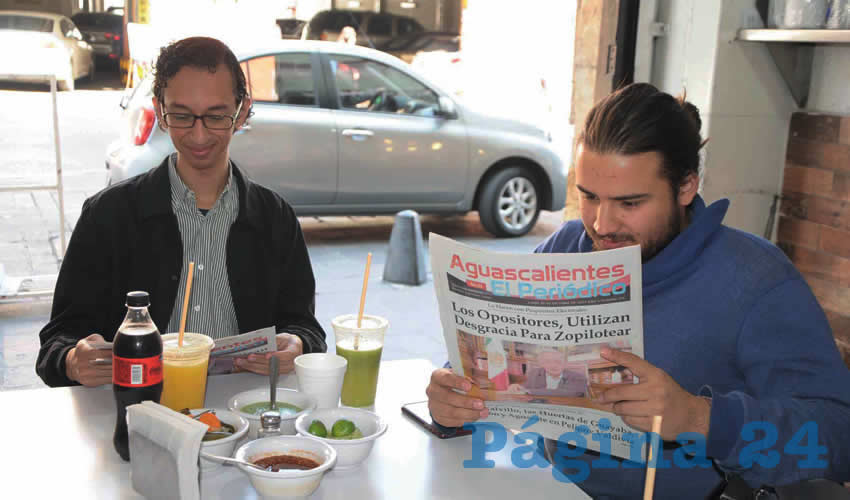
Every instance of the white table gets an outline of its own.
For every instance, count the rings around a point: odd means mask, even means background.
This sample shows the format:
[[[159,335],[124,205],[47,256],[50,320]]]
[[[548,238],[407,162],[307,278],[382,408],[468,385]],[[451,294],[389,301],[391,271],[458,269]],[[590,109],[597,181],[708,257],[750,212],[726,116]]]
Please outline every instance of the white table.
[[[378,440],[366,462],[352,471],[327,473],[313,499],[375,499],[382,498],[465,499],[472,498],[513,499],[538,498],[583,499],[590,498],[574,485],[559,482],[552,477],[551,468],[518,469],[510,463],[510,453],[514,446],[510,434],[504,451],[486,456],[497,462],[494,469],[465,469],[461,462],[472,457],[470,436],[441,440],[433,436],[401,414],[401,404],[426,399],[424,391],[434,366],[424,359],[382,362],[375,410],[390,424],[387,433]],[[81,387],[46,389],[0,393],[0,448],[0,498],[142,498],[131,489],[129,478],[130,465],[120,460],[112,445],[115,411],[111,385],[94,389]],[[246,477],[236,467],[224,466],[219,474],[204,479],[201,484],[202,498],[207,499],[259,499]],[[267,385],[267,378],[252,374],[236,374],[209,377],[205,406],[224,408],[229,397],[238,392]],[[295,375],[281,376],[281,387],[296,388]]]

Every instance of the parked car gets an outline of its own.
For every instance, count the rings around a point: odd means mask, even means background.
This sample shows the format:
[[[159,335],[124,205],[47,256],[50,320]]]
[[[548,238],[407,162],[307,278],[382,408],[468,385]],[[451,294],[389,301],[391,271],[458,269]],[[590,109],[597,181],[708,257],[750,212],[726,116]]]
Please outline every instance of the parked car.
[[[422,25],[414,19],[409,17],[391,14],[339,9],[322,11],[314,15],[303,30],[302,39],[309,40],[337,41],[340,33],[345,26],[350,26],[357,31],[357,44],[373,48],[385,43],[398,36],[410,33],[425,31]]]
[[[544,132],[529,125],[491,117],[467,108],[393,56],[370,49],[330,42],[281,41],[274,45],[238,54],[254,101],[254,114],[234,136],[229,153],[251,178],[279,193],[303,216],[339,214],[349,215],[392,214],[405,208],[431,214],[461,214],[476,209],[485,228],[497,236],[519,236],[531,230],[541,209],[558,210],[565,206],[566,168]],[[125,98],[125,122],[120,138],[110,145],[105,159],[110,184],[155,168],[174,149],[168,135],[157,126],[151,100],[151,79],[146,79]]]
[[[418,54],[424,52],[442,51],[447,52],[457,52],[460,47],[460,37],[458,33],[444,32],[415,32],[398,36],[381,45],[376,47],[377,49],[391,54],[410,64]]]
[[[95,55],[117,61],[122,56],[123,50],[122,36],[123,32],[123,16],[109,13],[92,13],[84,12],[73,15],[71,19],[93,47]]]
[[[0,59],[0,80],[40,83],[49,82],[51,75],[56,75],[59,89],[74,90],[75,80],[85,76],[93,77],[95,72],[92,48],[84,39],[81,33],[70,19],[63,15],[25,11],[0,11],[0,46],[4,47],[3,55]]]
[[[276,22],[280,29],[282,39],[301,39],[303,30],[307,23],[307,21],[295,19],[277,19]]]

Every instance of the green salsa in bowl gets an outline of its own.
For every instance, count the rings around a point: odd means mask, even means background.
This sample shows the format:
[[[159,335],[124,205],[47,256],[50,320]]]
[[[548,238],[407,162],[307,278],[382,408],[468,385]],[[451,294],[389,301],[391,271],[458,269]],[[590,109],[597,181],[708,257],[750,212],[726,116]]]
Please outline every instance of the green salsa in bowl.
[[[270,401],[265,401],[263,402],[251,403],[240,408],[239,411],[260,417],[264,412],[272,409]],[[294,415],[304,410],[297,406],[288,403],[276,402],[275,408],[280,414],[282,419],[287,416]]]
[[[260,415],[270,407],[269,387],[240,392],[229,399],[227,407],[244,418],[250,423],[249,439],[256,439],[258,430],[260,426]],[[316,402],[313,397],[291,389],[278,388],[276,398],[277,409],[281,414],[281,430],[283,434],[292,435],[296,433],[294,424],[297,417],[316,408]]]

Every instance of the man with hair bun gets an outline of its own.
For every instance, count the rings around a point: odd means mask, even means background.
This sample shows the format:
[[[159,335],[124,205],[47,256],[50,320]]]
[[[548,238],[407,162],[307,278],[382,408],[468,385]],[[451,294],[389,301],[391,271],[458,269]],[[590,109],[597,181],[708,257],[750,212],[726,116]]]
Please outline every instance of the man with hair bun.
[[[163,47],[155,65],[152,105],[160,128],[167,131],[177,152],[168,156],[153,170],[112,186],[86,200],[58,275],[50,322],[40,332],[41,347],[35,369],[48,386],[84,385],[95,386],[111,383],[111,352],[101,344],[113,338],[126,312],[124,297],[129,290],[149,291],[153,321],[162,333],[178,330],[190,262],[196,262],[186,330],[220,338],[268,327],[276,328],[276,351],[237,358],[233,370],[268,374],[270,356],[279,358],[282,372],[292,371],[294,358],[304,352],[326,351],[325,334],[314,315],[315,281],[302,232],[292,207],[277,194],[249,180],[229,157],[229,144],[234,134],[249,118],[252,103],[240,63],[226,45],[213,38],[191,37]]]
[[[599,400],[637,431],[650,431],[653,415],[662,415],[663,458],[673,465],[657,469],[655,499],[705,498],[730,475],[737,475],[752,487],[785,485],[816,477],[846,482],[850,477],[850,374],[837,351],[826,316],[800,273],[777,247],[762,238],[721,224],[730,202],[724,198],[707,206],[698,193],[701,139],[699,112],[695,106],[646,84],[632,84],[606,97],[591,110],[579,135],[575,167],[581,220],[568,221],[535,250],[544,253],[576,253],[640,245],[642,257],[645,360],[615,349],[603,349],[603,357],[630,370],[640,382],[607,389]],[[480,400],[461,394],[469,389],[468,382],[444,368],[433,373],[427,390],[431,413],[437,423],[451,428],[489,415]],[[577,484],[595,499],[641,498],[645,471],[640,467],[604,469],[592,466],[599,453],[587,451],[580,457],[590,468],[589,478]],[[684,466],[674,458],[684,433],[704,444],[706,460]],[[556,442],[544,443],[548,458],[552,459]]]

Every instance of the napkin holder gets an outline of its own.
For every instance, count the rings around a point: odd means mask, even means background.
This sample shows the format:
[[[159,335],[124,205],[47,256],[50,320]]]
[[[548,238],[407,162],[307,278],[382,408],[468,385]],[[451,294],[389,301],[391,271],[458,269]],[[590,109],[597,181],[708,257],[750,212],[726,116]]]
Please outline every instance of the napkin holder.
[[[131,467],[131,482],[134,490],[149,499],[157,499],[200,500],[198,457],[202,439],[209,426],[159,404],[149,401],[127,407],[127,413]]]

